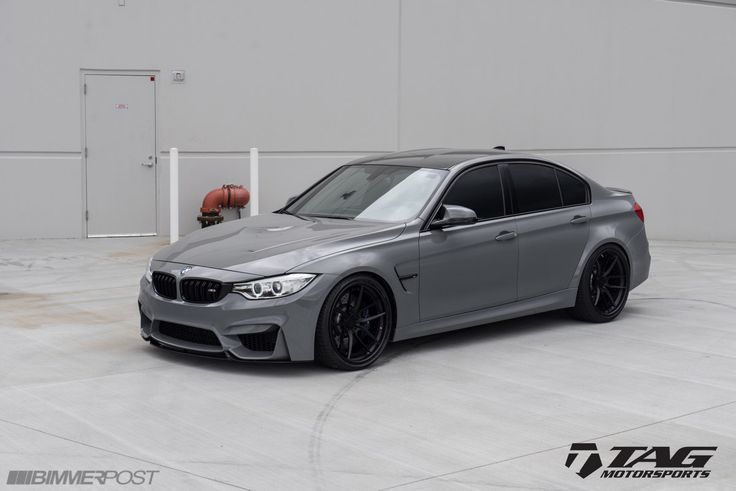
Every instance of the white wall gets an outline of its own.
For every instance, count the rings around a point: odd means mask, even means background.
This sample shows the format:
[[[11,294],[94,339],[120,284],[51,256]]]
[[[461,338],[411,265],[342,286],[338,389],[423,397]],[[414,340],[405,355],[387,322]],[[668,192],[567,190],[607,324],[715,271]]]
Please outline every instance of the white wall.
[[[484,1],[404,0],[402,12],[402,46],[400,146],[404,148],[434,146],[492,146],[497,144],[542,153],[574,166],[602,184],[632,189],[645,210],[650,237],[701,240],[736,240],[736,220],[724,221],[723,211],[736,212],[730,190],[736,180],[736,43],[736,9],[652,0],[585,1],[581,0],[506,0]]]
[[[82,187],[80,69],[157,69],[159,182],[167,183],[167,147],[176,146],[181,150],[182,194],[180,212],[183,233],[194,229],[202,196],[210,189],[229,182],[247,184],[247,148],[258,145],[263,151],[261,178],[262,210],[274,209],[291,195],[342,162],[370,153],[429,146],[487,147],[505,143],[509,148],[539,151],[570,164],[604,184],[631,188],[646,210],[649,234],[659,238],[736,241],[736,226],[724,224],[721,210],[735,210],[728,192],[736,177],[736,62],[736,9],[656,0],[318,0],[217,0],[199,3],[170,0],[127,0],[124,8],[115,0],[2,0],[0,8],[0,204],[5,211],[0,237],[79,237],[82,233]],[[166,233],[168,191],[161,186],[158,226]],[[169,74],[173,69],[186,69],[186,84],[171,84]]]

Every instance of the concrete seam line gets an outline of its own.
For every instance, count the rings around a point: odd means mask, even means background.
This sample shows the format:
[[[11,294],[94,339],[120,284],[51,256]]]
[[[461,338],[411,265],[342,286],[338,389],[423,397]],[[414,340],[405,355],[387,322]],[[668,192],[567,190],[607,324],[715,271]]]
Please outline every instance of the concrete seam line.
[[[682,297],[631,297],[630,300],[637,300],[635,301],[645,300],[675,301],[697,302],[704,303],[714,305],[736,310],[736,306],[720,302],[707,300],[697,299]]]
[[[247,491],[252,491],[251,489],[228,482],[164,464],[120,452],[115,450],[109,449],[80,441],[27,425],[21,423],[15,422],[0,418],[0,422],[19,427],[59,439],[104,452],[120,456],[137,461],[182,473],[228,486]]]
[[[364,371],[360,372],[352,378],[333,394],[329,401],[325,404],[315,420],[310,437],[309,448],[309,462],[317,489],[322,489],[324,479],[321,461],[321,448],[324,429],[330,416],[342,398],[356,385],[366,377],[385,365],[390,361],[402,354],[412,349],[434,341],[440,338],[434,337],[419,340],[416,342],[409,344],[405,350],[398,350],[391,354],[385,354],[381,359],[380,363]]]
[[[381,491],[398,488],[414,484],[431,480],[438,479],[470,471],[520,459],[569,447],[569,443],[545,449],[508,458],[444,473],[398,484],[381,489]],[[645,424],[631,428],[587,439],[584,441],[594,441],[649,427],[660,424],[669,422],[689,416],[735,404],[736,400],[693,411],[679,415]]]

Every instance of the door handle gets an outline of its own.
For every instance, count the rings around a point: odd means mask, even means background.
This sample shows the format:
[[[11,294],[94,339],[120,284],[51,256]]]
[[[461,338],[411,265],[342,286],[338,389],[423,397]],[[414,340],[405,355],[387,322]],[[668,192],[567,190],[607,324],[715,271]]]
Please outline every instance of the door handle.
[[[142,161],[141,166],[152,167],[153,167],[154,163],[150,161],[148,162],[143,162]]]
[[[582,224],[587,222],[588,221],[588,217],[583,215],[575,215],[570,221],[571,224]]]
[[[496,241],[502,241],[509,240],[513,239],[517,237],[517,233],[514,231],[502,231],[502,232],[498,234],[495,238]]]

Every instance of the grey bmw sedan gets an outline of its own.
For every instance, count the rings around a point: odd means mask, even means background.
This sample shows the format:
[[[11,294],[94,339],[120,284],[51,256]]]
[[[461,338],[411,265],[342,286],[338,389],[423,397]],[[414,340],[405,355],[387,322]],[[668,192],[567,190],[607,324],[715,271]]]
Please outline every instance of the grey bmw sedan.
[[[347,370],[362,369],[374,363],[391,342],[557,309],[567,309],[573,317],[594,323],[614,320],[624,308],[629,291],[648,278],[650,261],[643,211],[629,191],[604,187],[566,166],[535,156],[502,151],[429,149],[362,158],[338,168],[273,213],[228,222],[197,231],[154,254],[139,285],[140,335],[155,346],[196,354],[240,360],[301,361],[315,360],[330,367]]]

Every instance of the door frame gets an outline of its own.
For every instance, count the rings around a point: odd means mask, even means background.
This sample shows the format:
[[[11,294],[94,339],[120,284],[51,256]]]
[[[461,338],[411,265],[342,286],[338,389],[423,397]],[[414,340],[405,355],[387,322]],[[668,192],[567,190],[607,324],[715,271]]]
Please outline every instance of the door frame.
[[[79,78],[79,92],[81,111],[80,119],[81,131],[80,153],[81,157],[81,170],[82,206],[80,212],[82,238],[98,238],[98,236],[89,237],[87,214],[87,156],[85,151],[87,147],[86,118],[86,103],[85,80],[87,75],[139,76],[147,76],[154,77],[154,164],[155,219],[155,234],[128,234],[110,235],[104,237],[125,237],[156,236],[160,233],[159,228],[159,172],[158,159],[159,155],[158,142],[159,125],[157,87],[160,77],[160,69],[129,69],[125,70],[115,69],[93,69],[81,68]]]

